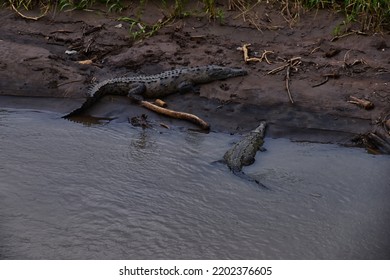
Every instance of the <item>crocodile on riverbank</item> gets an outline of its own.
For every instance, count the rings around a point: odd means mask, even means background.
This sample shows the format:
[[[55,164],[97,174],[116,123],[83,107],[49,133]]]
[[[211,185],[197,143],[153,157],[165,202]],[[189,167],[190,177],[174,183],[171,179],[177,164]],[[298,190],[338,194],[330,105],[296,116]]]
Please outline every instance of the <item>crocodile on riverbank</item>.
[[[247,166],[253,164],[255,160],[255,156],[258,150],[260,150],[264,142],[263,139],[265,134],[266,122],[261,122],[259,126],[244,136],[243,139],[238,142],[224,154],[223,160],[234,174],[238,176],[254,182],[263,187],[268,188],[256,180],[250,177],[243,172],[242,171],[243,166]]]
[[[208,83],[217,80],[222,80],[233,77],[247,75],[247,71],[241,68],[232,68],[213,65],[203,66],[177,69],[160,73],[156,75],[127,77],[115,78],[102,81],[91,88],[89,95],[81,107],[62,117],[67,118],[82,113],[91,107],[100,100],[103,96],[110,95],[119,95],[132,97],[132,98],[140,96],[147,98],[152,98],[163,97],[178,92],[184,92],[190,90],[194,85]]]

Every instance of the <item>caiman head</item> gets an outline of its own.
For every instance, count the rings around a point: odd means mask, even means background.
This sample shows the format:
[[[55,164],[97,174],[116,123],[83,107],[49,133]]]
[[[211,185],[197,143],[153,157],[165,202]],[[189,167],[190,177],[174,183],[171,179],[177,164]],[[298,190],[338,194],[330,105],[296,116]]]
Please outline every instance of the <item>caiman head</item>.
[[[248,75],[247,71],[241,68],[236,68],[224,67],[215,65],[211,65],[206,68],[206,74],[209,76],[211,80],[221,80],[233,77]]]

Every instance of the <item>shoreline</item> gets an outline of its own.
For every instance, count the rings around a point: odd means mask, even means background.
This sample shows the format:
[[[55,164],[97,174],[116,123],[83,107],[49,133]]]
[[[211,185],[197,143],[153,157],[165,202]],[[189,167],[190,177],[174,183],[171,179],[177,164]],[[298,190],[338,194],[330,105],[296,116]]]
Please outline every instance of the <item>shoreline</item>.
[[[332,30],[343,18],[323,10],[303,14],[299,22],[291,28],[281,15],[265,5],[251,11],[256,15],[267,14],[268,19],[259,18],[258,23],[264,27],[269,19],[277,30],[257,29],[228,11],[223,24],[208,22],[207,18],[192,17],[174,20],[151,36],[140,41],[133,41],[129,33],[130,23],[116,21],[119,15],[75,11],[53,15],[34,21],[26,21],[9,10],[1,9],[0,16],[5,20],[0,30],[0,94],[5,96],[54,97],[66,98],[76,103],[84,97],[91,83],[118,76],[144,74],[154,74],[170,69],[213,64],[242,67],[249,71],[248,76],[202,85],[198,93],[175,94],[163,99],[174,109],[194,114],[207,120],[215,131],[241,133],[251,130],[263,119],[270,124],[269,135],[319,142],[345,144],[355,138],[378,130],[390,144],[386,122],[390,117],[390,55],[390,34],[353,34],[333,41]],[[118,111],[117,107],[124,103],[118,118],[137,111],[125,99],[115,98],[113,103],[106,98],[97,108],[91,111],[92,115],[104,117]],[[142,16],[143,22],[154,22],[165,15],[151,4]],[[266,51],[270,52],[263,61],[245,63],[242,51],[237,49],[249,43],[249,56],[259,58]],[[374,108],[368,110],[349,102],[351,96],[374,103]],[[299,56],[299,63],[291,65],[289,75],[284,69],[274,74],[268,74]],[[294,104],[289,99],[286,89],[286,76],[289,76],[288,85]],[[56,111],[67,109],[69,105],[56,105]],[[67,55],[66,51],[76,51]]]

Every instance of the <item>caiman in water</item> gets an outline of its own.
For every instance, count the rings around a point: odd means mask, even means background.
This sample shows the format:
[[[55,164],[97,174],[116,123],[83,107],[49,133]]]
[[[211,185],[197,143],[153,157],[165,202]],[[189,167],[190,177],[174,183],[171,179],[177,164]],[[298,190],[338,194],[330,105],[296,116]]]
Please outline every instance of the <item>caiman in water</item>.
[[[255,182],[261,186],[266,188],[268,188],[256,180],[253,179],[247,175],[242,171],[243,166],[247,166],[253,164],[255,160],[255,156],[257,152],[262,146],[264,142],[263,138],[265,134],[266,122],[261,122],[259,126],[255,129],[244,136],[243,139],[238,142],[230,149],[225,153],[223,158],[225,162],[232,172],[236,175],[251,181]]]
[[[184,92],[189,90],[196,85],[207,83],[217,80],[222,80],[233,77],[247,75],[247,71],[243,69],[239,68],[224,67],[215,65],[209,65],[207,66],[193,67],[177,69],[160,73],[161,74],[146,76],[136,76],[115,78],[102,81],[91,88],[89,95],[81,107],[64,116],[65,118],[80,114],[91,107],[100,100],[103,96],[110,95],[122,95],[122,96],[152,98],[163,97],[178,92]]]

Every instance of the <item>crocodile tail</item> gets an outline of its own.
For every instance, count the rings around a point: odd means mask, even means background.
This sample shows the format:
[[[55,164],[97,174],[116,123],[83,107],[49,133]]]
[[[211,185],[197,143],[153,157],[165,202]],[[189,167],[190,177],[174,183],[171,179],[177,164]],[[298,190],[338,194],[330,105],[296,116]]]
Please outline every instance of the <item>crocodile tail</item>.
[[[86,101],[82,104],[82,106],[76,109],[61,118],[66,118],[64,119],[70,118],[70,117],[79,115],[83,113],[88,109],[94,105],[97,102],[98,98],[94,96],[89,96]]]
[[[87,92],[87,97],[86,101],[82,104],[82,106],[76,109],[61,118],[68,118],[70,117],[79,115],[83,113],[95,104],[100,98],[102,94],[100,89],[108,82],[104,81],[99,83],[95,83],[89,86]]]

